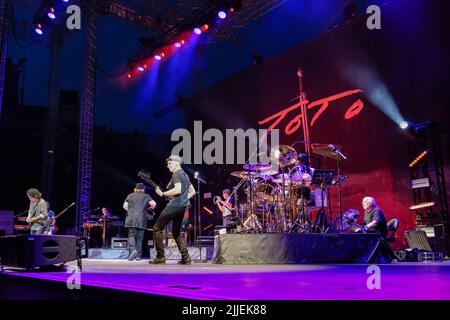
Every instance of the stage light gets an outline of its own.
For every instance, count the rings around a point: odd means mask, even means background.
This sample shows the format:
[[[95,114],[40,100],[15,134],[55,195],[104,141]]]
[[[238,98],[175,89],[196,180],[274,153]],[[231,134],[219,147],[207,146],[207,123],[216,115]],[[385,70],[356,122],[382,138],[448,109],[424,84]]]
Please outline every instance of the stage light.
[[[218,17],[221,19],[225,19],[226,17],[227,16],[225,11],[222,10],[218,12]]]
[[[399,122],[399,126],[401,129],[402,134],[406,136],[409,140],[413,141],[417,138],[417,134],[416,125],[408,121],[404,121],[406,120]]]
[[[164,56],[165,58],[165,53],[163,51],[161,54],[162,59]]]
[[[137,69],[138,71],[143,72],[145,70],[143,66],[138,66]]]
[[[132,78],[132,74],[130,73],[129,72],[127,76],[130,80]]]
[[[154,56],[155,59],[159,61],[163,58],[161,56],[157,54],[157,55]]]
[[[194,178],[197,178],[199,174],[197,171],[194,173]]]
[[[186,41],[182,40],[180,41],[181,45],[184,45],[186,43],[184,42]]]
[[[43,33],[42,29],[42,25],[39,23],[36,24],[35,32],[40,35],[44,34]]]
[[[429,153],[429,150],[426,150],[424,151],[420,154],[409,164],[409,168],[411,168],[424,157]]]
[[[194,27],[194,33],[198,35],[200,35],[202,32],[200,28],[196,27],[195,29]]]
[[[175,48],[180,48],[181,47],[181,43],[179,42],[175,42],[174,45]]]
[[[204,28],[205,31],[209,29],[209,25],[208,24],[204,24],[203,28]]]
[[[408,128],[409,124],[407,121],[402,121],[403,122],[400,122],[399,126],[402,130],[406,130],[404,129]]]
[[[66,3],[70,1],[68,0],[63,0],[63,2],[67,2]]]
[[[427,208],[431,207],[435,205],[435,202],[423,202],[421,203],[420,203],[416,205],[410,206],[409,210],[416,210],[420,209]]]
[[[55,19],[56,17],[55,13],[55,9],[52,7],[49,8],[48,17],[51,19]]]

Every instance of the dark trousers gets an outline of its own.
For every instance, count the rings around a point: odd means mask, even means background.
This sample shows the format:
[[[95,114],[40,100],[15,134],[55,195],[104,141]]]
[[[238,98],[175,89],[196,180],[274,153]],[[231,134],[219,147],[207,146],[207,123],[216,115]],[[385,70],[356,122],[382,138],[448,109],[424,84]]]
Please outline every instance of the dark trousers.
[[[138,252],[137,258],[140,258],[142,255],[142,246],[144,235],[144,233],[145,229],[132,228],[128,228],[128,239],[129,245],[131,252],[136,251]]]
[[[169,206],[167,206],[163,211],[155,223],[153,227],[154,228],[155,244],[157,254],[157,258],[164,258],[164,250],[163,235],[163,231],[168,223],[172,220],[172,234],[183,260],[186,260],[190,258],[188,252],[185,241],[182,238],[180,234],[181,232],[181,227],[185,212],[185,208],[181,208]]]

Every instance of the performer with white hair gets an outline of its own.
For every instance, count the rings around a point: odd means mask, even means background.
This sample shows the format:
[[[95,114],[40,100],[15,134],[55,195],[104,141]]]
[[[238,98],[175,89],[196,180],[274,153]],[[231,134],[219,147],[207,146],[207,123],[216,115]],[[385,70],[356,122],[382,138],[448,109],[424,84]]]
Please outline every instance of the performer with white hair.
[[[365,225],[364,227],[366,231],[371,232],[378,232],[385,236],[387,235],[387,226],[385,214],[383,212],[378,206],[374,198],[372,197],[364,197],[362,203],[365,212],[364,221]]]

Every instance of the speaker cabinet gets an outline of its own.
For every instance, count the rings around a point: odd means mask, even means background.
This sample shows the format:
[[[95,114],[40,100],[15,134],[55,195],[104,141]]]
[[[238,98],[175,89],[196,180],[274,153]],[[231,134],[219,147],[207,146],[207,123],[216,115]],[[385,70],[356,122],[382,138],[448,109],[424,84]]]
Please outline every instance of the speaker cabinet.
[[[8,236],[0,237],[0,264],[4,267],[27,269],[28,270],[40,267],[54,265],[76,260],[77,258],[77,241],[75,236],[55,235],[14,235]]]

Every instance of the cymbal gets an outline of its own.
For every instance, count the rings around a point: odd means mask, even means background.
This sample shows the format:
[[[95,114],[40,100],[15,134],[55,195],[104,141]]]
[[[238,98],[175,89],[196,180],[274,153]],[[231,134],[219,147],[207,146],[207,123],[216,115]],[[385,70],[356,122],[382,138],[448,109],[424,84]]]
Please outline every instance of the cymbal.
[[[233,172],[229,175],[243,179],[249,179],[249,175],[248,172],[242,171],[237,171]]]
[[[331,149],[329,144],[317,144],[317,143],[311,145],[312,151],[314,154],[330,158],[338,160],[338,155],[334,152]],[[339,160],[342,160],[341,156],[340,158],[339,156]],[[341,147],[339,146],[338,146],[339,148]]]
[[[281,145],[271,150],[271,158],[274,162],[279,164],[282,168],[283,167],[295,164],[298,162],[298,155],[296,151],[293,147],[286,145]]]
[[[249,171],[266,170],[271,168],[273,166],[269,163],[252,163],[244,165],[243,169]]]

